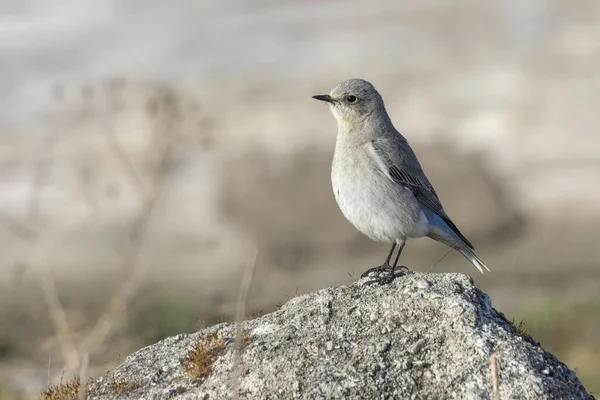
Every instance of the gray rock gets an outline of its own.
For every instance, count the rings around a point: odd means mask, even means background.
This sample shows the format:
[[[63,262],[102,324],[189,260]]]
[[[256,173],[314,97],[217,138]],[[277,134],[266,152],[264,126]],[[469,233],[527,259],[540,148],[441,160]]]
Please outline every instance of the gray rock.
[[[235,323],[223,323],[192,334],[180,334],[135,352],[121,365],[92,384],[89,399],[230,399],[237,390],[241,399],[493,399],[491,357],[495,352],[500,399],[592,399],[573,372],[528,336],[520,336],[511,323],[491,306],[489,297],[476,288],[468,276],[460,274],[428,274],[411,272],[387,285],[367,284],[368,279],[362,279],[349,287],[332,287],[294,298],[277,311],[241,324],[242,347],[237,347]],[[209,370],[205,379],[193,383],[185,367],[186,359],[198,342],[216,353],[213,359],[206,359]],[[118,395],[115,382],[122,382]]]

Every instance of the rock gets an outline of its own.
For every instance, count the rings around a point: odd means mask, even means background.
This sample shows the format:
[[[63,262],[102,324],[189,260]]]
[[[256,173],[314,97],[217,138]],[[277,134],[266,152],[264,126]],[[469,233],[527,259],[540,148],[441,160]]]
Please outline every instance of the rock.
[[[89,399],[230,399],[237,390],[242,399],[493,399],[492,359],[495,359],[500,399],[593,399],[570,369],[526,334],[520,332],[500,313],[494,309],[488,296],[476,288],[468,276],[460,274],[430,274],[410,272],[386,285],[368,284],[370,278],[362,279],[348,287],[332,287],[294,298],[277,311],[241,324],[238,331],[235,323],[223,323],[192,334],[180,334],[135,352],[119,366],[90,385]]]

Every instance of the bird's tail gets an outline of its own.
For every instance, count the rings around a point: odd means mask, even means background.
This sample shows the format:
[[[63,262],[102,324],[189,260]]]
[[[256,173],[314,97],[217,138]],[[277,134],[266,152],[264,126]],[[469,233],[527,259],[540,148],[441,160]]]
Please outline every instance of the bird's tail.
[[[444,219],[437,214],[429,211],[426,215],[429,222],[429,231],[427,235],[433,239],[457,250],[479,270],[483,274],[485,270],[490,271],[488,267],[477,257],[471,244],[458,230],[454,224],[447,218]]]
[[[484,269],[490,272],[489,268],[481,261],[472,249],[466,246],[464,246],[458,245],[460,246],[455,248],[468,260],[483,274],[484,273]]]

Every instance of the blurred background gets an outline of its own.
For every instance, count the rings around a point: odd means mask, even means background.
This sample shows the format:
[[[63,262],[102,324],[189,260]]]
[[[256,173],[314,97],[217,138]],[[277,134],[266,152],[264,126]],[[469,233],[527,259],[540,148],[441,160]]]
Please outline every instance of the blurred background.
[[[337,125],[326,106],[309,97],[327,92],[341,80],[356,77],[368,79],[381,91],[395,124],[410,141],[450,215],[493,272],[482,276],[455,251],[444,257],[447,248],[426,238],[408,243],[402,262],[415,271],[466,272],[489,294],[495,307],[516,323],[523,321],[535,339],[575,370],[588,390],[600,392],[600,1],[534,0],[519,2],[484,2],[473,0],[374,1],[208,0],[185,1],[133,0],[0,0],[0,398],[35,398],[42,387],[78,373],[97,377],[135,350],[167,336],[234,319],[243,271],[254,268],[245,314],[270,312],[293,296],[331,285],[349,284],[385,258],[389,246],[370,242],[345,221],[333,198],[329,175]]]

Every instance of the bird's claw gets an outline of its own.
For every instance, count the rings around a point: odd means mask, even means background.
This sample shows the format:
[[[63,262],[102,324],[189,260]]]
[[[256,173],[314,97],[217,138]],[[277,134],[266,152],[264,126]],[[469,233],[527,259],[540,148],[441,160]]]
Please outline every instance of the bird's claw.
[[[377,283],[381,285],[385,285],[391,283],[396,277],[403,276],[409,269],[405,266],[400,266],[394,267],[388,264],[385,264],[380,266],[372,268],[364,272],[360,277],[363,278],[376,274],[376,279],[366,282],[366,284],[370,284]]]

